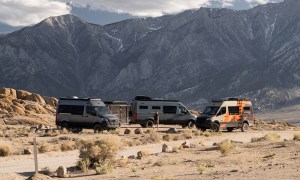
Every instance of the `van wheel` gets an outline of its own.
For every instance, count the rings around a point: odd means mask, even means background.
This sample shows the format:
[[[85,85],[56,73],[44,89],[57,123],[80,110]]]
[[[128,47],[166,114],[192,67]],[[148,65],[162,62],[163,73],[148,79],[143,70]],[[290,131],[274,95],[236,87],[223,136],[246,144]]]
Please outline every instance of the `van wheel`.
[[[218,132],[220,128],[219,124],[215,123],[213,123],[211,129],[213,132]]]
[[[95,124],[93,128],[94,129],[94,133],[96,133],[102,130],[102,126],[99,124]]]
[[[242,133],[243,132],[247,132],[249,128],[249,127],[248,123],[243,123],[243,124],[241,128]]]
[[[154,126],[154,122],[151,120],[149,120],[147,121],[145,126],[148,128],[152,128]]]
[[[65,122],[61,124],[61,128],[64,132],[65,131],[69,129],[69,127],[68,123]]]
[[[187,125],[188,128],[191,129],[195,127],[195,122],[193,121],[189,121]]]
[[[231,132],[235,129],[232,127],[227,127],[227,131],[230,132]]]

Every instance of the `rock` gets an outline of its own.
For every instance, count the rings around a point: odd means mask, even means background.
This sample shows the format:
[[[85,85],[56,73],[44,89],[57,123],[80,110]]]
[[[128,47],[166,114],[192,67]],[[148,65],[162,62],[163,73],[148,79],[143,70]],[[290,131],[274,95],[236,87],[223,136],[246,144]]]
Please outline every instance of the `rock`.
[[[0,119],[0,126],[5,125],[5,124],[4,120]],[[1,111],[0,109],[0,113],[1,115]]]
[[[190,146],[190,148],[195,148],[199,145],[195,143],[191,143]]]
[[[182,145],[183,148],[190,148],[190,142],[189,141],[185,141]]]
[[[133,155],[129,156],[128,155],[128,159],[135,159],[135,156]]]
[[[32,153],[33,152],[29,149],[24,149],[23,153],[25,154],[23,155],[31,155]]]
[[[11,97],[12,99],[16,99],[17,97],[16,90],[11,88],[3,88],[0,90],[0,94],[4,94],[3,95]]]
[[[17,98],[20,99],[25,100],[28,95],[29,97],[32,93],[29,92],[24,90],[18,90],[16,91],[17,95]]]
[[[20,115],[26,114],[25,113],[24,109],[19,107],[15,105],[11,105],[11,108],[14,110],[12,111]]]
[[[57,175],[60,179],[61,178],[67,177],[67,169],[65,167],[61,166],[57,169],[56,173],[57,171]]]
[[[38,94],[34,93],[33,94],[26,96],[25,100],[27,100],[35,102],[42,104],[46,104],[45,100]]]
[[[47,114],[48,112],[41,106],[37,104],[27,104],[25,107],[25,109],[34,113],[39,114]]]
[[[25,111],[25,109],[23,105],[15,100],[12,101],[13,105],[14,105],[24,110],[22,111]]]
[[[42,130],[47,128],[42,124],[41,124],[37,126],[37,130]]]
[[[124,130],[124,134],[132,134],[132,131],[131,130],[127,128],[127,129]]]
[[[0,108],[8,110],[6,109],[12,105],[12,102],[10,98],[4,97],[6,98],[1,98],[0,103]]]
[[[134,133],[137,134],[143,134],[143,133],[142,129],[138,128],[136,129],[135,129]]]
[[[148,155],[143,151],[139,151],[137,154],[137,159],[141,159],[146,156]]]
[[[51,105],[49,106],[56,107],[57,106],[58,100],[57,99],[53,97],[43,96],[44,101],[45,99],[46,104]]]
[[[0,114],[7,114],[9,112],[7,110],[3,109],[0,108]]]
[[[173,152],[173,148],[170,146],[164,143],[162,146],[162,152]]]
[[[165,132],[168,133],[173,134],[177,134],[178,132],[178,130],[174,128],[170,128]]]

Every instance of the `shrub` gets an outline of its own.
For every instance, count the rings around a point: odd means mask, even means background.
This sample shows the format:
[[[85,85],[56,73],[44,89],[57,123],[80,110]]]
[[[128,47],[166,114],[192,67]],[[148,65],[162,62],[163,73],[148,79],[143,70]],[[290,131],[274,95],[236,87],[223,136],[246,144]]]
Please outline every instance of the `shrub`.
[[[51,147],[49,143],[43,142],[38,148],[39,153],[43,153],[51,151]]]
[[[226,140],[224,141],[219,144],[219,148],[220,152],[224,155],[228,155],[234,148],[233,144],[230,142],[232,141]]]
[[[80,153],[79,157],[83,160],[87,162],[91,162],[88,164],[92,165],[95,164],[99,164],[96,169],[96,173],[103,173],[108,172],[109,168],[113,167],[113,165],[117,151],[121,148],[121,141],[115,137],[108,137],[110,138],[105,138],[94,141],[95,142],[89,141],[85,141],[81,142],[83,143],[81,147],[80,148]]]
[[[194,130],[192,131],[195,136],[200,136],[201,135],[201,131],[199,130]]]
[[[144,144],[149,143],[156,143],[160,142],[161,138],[161,137],[160,133],[154,131],[150,131],[152,132],[149,132],[149,134],[145,134],[145,136],[141,138],[141,142]]]
[[[173,135],[171,134],[167,134],[163,135],[162,139],[165,141],[169,141],[173,139]]]
[[[0,144],[0,156],[7,156],[11,154],[11,147],[5,144]]]
[[[84,173],[88,172],[89,166],[90,168],[91,163],[89,159],[90,158],[83,158],[77,162],[77,167],[81,169],[83,173],[84,171]]]
[[[270,133],[262,137],[255,137],[251,139],[251,142],[268,141],[276,141],[280,140],[280,136],[281,137],[279,134],[275,133]]]
[[[69,141],[64,141],[61,145],[61,150],[64,151],[69,151],[74,149],[74,142],[67,140]]]
[[[174,141],[183,140],[186,138],[180,134],[176,135],[175,135],[173,139]]]
[[[183,132],[183,136],[187,139],[191,139],[193,137],[192,132],[191,130],[184,130]]]
[[[203,135],[206,137],[210,137],[211,135],[212,134],[208,131],[204,131],[206,132],[203,132]]]
[[[293,140],[298,141],[300,141],[300,132],[296,132],[294,135],[294,136]]]
[[[201,163],[199,164],[197,169],[200,174],[203,174],[205,172],[206,168],[207,167],[203,164]]]
[[[113,168],[113,162],[110,161],[112,160],[107,159],[105,160],[100,162],[99,165],[97,165],[95,170],[97,175],[102,174],[106,174],[112,172]]]

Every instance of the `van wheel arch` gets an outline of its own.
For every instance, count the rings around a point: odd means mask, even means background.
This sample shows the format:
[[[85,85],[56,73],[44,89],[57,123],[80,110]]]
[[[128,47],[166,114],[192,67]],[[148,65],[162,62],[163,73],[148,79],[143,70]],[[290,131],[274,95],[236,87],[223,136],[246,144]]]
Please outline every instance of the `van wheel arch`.
[[[103,129],[101,124],[99,123],[94,123],[93,125],[94,133],[96,133],[102,130]]]
[[[64,130],[64,129],[68,130],[69,128],[69,123],[66,121],[62,121],[61,125],[61,129]]]
[[[154,126],[154,120],[153,119],[149,119],[147,120],[146,121],[145,127],[147,128],[150,128]]]
[[[241,131],[243,132],[247,132],[249,129],[249,125],[248,121],[244,121],[241,127]]]
[[[218,132],[220,129],[220,123],[218,121],[214,121],[211,126],[211,130],[214,132]]]
[[[194,119],[193,121],[192,119],[188,121],[187,126],[190,130],[191,129],[194,128],[196,123]]]

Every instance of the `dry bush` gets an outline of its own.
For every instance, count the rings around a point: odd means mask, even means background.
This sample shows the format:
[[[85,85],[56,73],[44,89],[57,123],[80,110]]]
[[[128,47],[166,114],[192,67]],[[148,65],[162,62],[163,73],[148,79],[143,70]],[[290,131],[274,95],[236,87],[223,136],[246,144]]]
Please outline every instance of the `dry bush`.
[[[173,140],[176,141],[181,140],[185,140],[185,137],[183,135],[179,134],[175,135],[174,134]]]
[[[107,159],[103,161],[96,166],[95,170],[97,175],[101,174],[105,174],[109,173],[113,171],[113,162],[110,162],[112,161]]]
[[[124,167],[128,165],[128,158],[123,156],[118,160],[118,163],[120,167]]]
[[[197,168],[197,169],[200,174],[203,174],[205,172],[206,168],[206,166],[204,164],[200,163]]]
[[[162,139],[165,141],[168,141],[173,140],[173,136],[174,138],[173,134],[172,134],[166,133],[168,134],[163,135]]]
[[[61,150],[63,151],[67,151],[74,150],[75,149],[74,144],[74,142],[69,140],[65,141],[61,144]]]
[[[8,145],[4,144],[0,144],[0,156],[7,156],[11,154],[11,147]]]
[[[224,155],[228,155],[234,148],[233,144],[230,142],[232,141],[226,140],[224,141],[223,141],[219,144],[219,148],[220,152]]]
[[[298,141],[300,141],[300,132],[296,132],[294,135],[294,136],[293,140]]]
[[[149,133],[154,132],[154,130],[152,129],[148,129],[144,132],[147,134],[151,134]]]
[[[82,158],[81,160],[77,162],[77,167],[82,170],[83,174],[84,173],[88,172],[88,170],[91,165],[90,159],[88,158]]]
[[[209,131],[205,131],[204,133],[203,131],[203,135],[206,137],[210,137],[212,135]]]
[[[169,157],[169,164],[172,165],[176,165],[178,163],[178,159],[177,161],[176,157],[172,156],[173,157]]]
[[[192,130],[192,132],[195,136],[199,136],[203,133],[199,130]]]
[[[46,142],[42,142],[44,143],[41,143],[41,145],[39,145],[38,149],[39,153],[43,153],[48,152],[52,150],[51,148],[52,148],[50,144]]]
[[[192,131],[188,129],[189,130],[185,130],[183,131],[183,135],[186,139],[190,139],[193,138],[193,135]]]
[[[280,136],[281,137],[279,134],[275,133],[270,133],[262,137],[253,137],[251,140],[251,142],[268,141],[276,141],[280,140]]]
[[[151,132],[148,133],[150,134],[145,134],[144,137],[143,137],[140,139],[143,144],[150,143],[156,143],[160,142],[161,138],[161,137],[160,133],[155,131],[151,131]]]
[[[156,161],[153,165],[154,166],[163,166],[164,164],[162,160],[160,160]]]
[[[96,165],[96,173],[100,173],[100,174],[109,172],[112,167],[113,167],[115,158],[117,152],[121,147],[121,141],[117,138],[113,136],[109,136],[111,137],[104,138],[94,141],[82,141],[83,144],[80,148],[80,153],[79,157],[81,158],[81,161],[87,162],[87,161],[91,162],[88,164],[92,165]],[[87,165],[87,163],[83,165]]]

